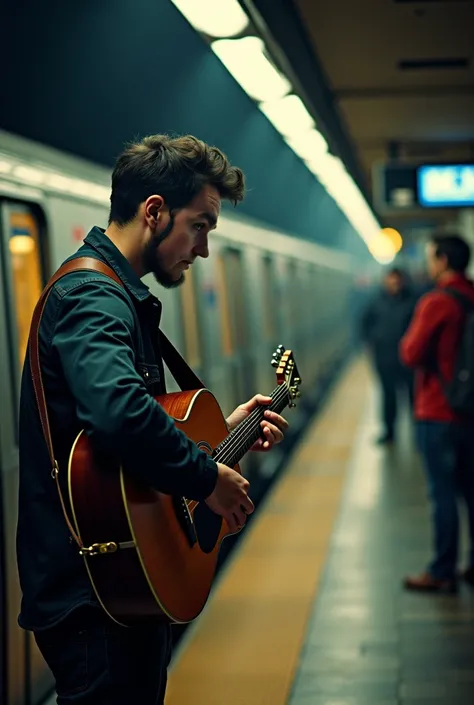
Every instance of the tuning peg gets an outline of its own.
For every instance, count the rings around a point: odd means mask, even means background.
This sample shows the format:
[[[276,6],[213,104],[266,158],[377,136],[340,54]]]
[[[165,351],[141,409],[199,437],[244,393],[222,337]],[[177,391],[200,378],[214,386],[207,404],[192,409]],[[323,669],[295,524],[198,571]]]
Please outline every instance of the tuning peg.
[[[278,367],[279,365],[279,361],[276,359],[272,359],[271,361],[271,365],[274,367]]]
[[[280,360],[282,356],[282,355],[277,352],[274,352],[272,356],[275,359]]]
[[[298,377],[297,376],[294,380],[295,385],[300,385],[301,383],[301,379]]]
[[[280,344],[277,348],[277,350],[280,354],[281,356],[285,350],[285,348],[284,346]]]

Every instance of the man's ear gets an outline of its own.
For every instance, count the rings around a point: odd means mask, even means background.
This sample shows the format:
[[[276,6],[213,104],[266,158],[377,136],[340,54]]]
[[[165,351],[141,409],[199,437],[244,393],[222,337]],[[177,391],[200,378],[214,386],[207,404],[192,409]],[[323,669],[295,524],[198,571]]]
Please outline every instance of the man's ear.
[[[144,207],[144,215],[147,222],[151,227],[155,227],[159,219],[161,214],[165,207],[165,202],[163,197],[159,195],[155,194],[156,195],[149,196],[145,202]]]

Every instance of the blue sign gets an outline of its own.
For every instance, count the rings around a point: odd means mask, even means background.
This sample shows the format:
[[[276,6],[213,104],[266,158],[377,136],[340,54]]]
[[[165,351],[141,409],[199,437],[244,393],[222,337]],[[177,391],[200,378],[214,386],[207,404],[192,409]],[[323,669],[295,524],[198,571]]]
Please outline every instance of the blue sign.
[[[418,200],[420,205],[426,207],[459,207],[474,206],[474,164],[464,165],[425,165],[418,168],[417,173]]]

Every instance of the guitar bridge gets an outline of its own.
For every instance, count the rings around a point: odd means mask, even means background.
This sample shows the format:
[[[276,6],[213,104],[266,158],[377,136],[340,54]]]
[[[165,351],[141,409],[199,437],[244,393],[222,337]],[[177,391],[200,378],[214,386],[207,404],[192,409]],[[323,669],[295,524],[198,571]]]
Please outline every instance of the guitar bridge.
[[[185,497],[173,497],[173,502],[177,519],[188,540],[190,546],[192,547],[198,542],[193,520],[186,501]]]

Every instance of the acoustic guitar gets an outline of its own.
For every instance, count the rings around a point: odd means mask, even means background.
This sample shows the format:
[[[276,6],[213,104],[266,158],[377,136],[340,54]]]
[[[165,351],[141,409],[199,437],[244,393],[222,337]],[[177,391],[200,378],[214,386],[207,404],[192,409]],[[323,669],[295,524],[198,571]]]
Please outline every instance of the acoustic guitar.
[[[87,435],[83,430],[73,444],[68,463],[68,490],[72,517],[68,512],[59,480],[59,469],[54,452],[39,353],[39,328],[44,309],[54,283],[72,271],[87,270],[101,273],[123,286],[115,272],[105,263],[90,257],[78,257],[63,264],[47,284],[34,311],[30,330],[29,353],[33,381],[41,424],[51,464],[51,476],[56,484],[59,498],[71,538],[78,546],[97,597],[103,608],[114,621],[126,626],[154,617],[171,622],[186,623],[196,618],[206,604],[214,578],[220,544],[231,533],[227,523],[204,503],[164,494],[141,484],[122,469],[94,451]],[[202,384],[164,334],[159,331],[163,357],[176,380],[184,391],[156,397],[157,401],[187,436],[217,461],[240,471],[238,463],[259,437],[266,407],[278,412],[295,405],[301,380],[291,351],[279,346],[273,356],[272,364],[276,369],[277,386],[271,395],[273,401],[269,407],[260,406],[229,434],[224,417],[214,396]]]
[[[113,468],[94,453],[87,435],[81,431],[74,444],[70,456],[68,474],[69,496],[76,531],[83,544],[81,551],[91,581],[98,599],[111,618],[125,626],[152,616],[179,623],[191,622],[200,614],[209,596],[215,572],[220,544],[230,531],[226,521],[212,511],[205,502],[198,502],[160,493],[141,484],[120,468]],[[214,396],[206,389],[172,393],[155,399],[173,419],[180,430],[217,461],[240,471],[238,463],[259,437],[265,408],[269,408],[279,413],[287,406],[294,407],[301,381],[291,351],[279,346],[273,358],[278,385],[271,395],[273,401],[270,406],[257,408],[229,434],[223,414]]]

